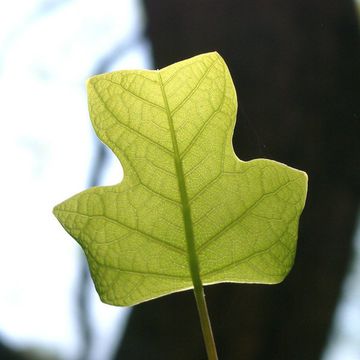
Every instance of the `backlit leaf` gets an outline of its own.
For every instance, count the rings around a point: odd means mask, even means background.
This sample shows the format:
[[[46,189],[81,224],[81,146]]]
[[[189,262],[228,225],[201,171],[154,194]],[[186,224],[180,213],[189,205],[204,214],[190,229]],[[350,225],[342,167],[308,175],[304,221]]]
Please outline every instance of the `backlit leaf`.
[[[293,265],[298,229],[298,221],[305,203],[307,184],[306,173],[276,162],[260,158],[246,163],[238,159],[233,151],[232,139],[237,107],[236,93],[226,64],[217,53],[207,53],[172,65],[158,71],[139,70],[113,72],[91,78],[88,83],[88,91],[90,115],[97,134],[102,141],[109,146],[120,160],[124,170],[122,183],[112,186],[90,188],[55,207],[54,213],[68,233],[77,240],[84,250],[98,293],[104,302],[117,305],[129,305],[193,287],[190,268],[199,275],[204,285],[222,282],[257,283],[277,283],[283,280]]]

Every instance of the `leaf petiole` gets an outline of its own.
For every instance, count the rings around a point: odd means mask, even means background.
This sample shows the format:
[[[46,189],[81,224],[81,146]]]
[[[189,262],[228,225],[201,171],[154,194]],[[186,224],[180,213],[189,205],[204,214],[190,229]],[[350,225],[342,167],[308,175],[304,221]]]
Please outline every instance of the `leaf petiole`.
[[[206,349],[208,360],[218,360],[217,352],[212,330],[211,324],[209,316],[203,288],[202,284],[199,286],[194,286],[194,293],[197,305],[198,312],[199,314],[202,331]]]

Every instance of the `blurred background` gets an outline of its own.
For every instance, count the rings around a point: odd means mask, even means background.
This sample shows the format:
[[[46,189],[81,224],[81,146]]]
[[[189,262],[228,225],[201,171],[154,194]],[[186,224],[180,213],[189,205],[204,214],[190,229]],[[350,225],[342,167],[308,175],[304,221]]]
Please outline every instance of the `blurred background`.
[[[102,304],[94,290],[81,249],[63,230],[51,213],[54,205],[91,185],[118,183],[122,177],[122,169],[117,160],[95,137],[88,118],[85,82],[89,76],[113,70],[136,68],[158,68],[200,53],[216,50],[222,55],[230,68],[238,93],[239,111],[233,142],[236,153],[244,160],[260,157],[270,158],[307,171],[310,179],[308,200],[301,222],[298,252],[294,269],[284,283],[276,286],[244,285],[218,285],[205,288],[220,359],[273,360],[360,360],[360,233],[359,210],[360,188],[360,73],[358,3],[352,0],[305,0],[299,1],[237,0],[121,0],[14,0],[0,3],[0,116],[2,128],[0,157],[3,168],[1,176],[0,303],[0,359],[109,360],[206,359],[192,292],[175,294],[127,309]]]

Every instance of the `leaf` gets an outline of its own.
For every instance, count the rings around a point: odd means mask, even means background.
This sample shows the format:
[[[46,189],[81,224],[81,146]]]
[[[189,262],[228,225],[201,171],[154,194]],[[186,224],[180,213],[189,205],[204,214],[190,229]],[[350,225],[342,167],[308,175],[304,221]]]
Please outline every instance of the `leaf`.
[[[116,305],[131,305],[170,293],[192,288],[194,279],[200,277],[204,285],[223,282],[258,283],[277,283],[283,280],[292,266],[296,249],[299,217],[304,207],[307,185],[307,174],[280,163],[264,159],[243,162],[236,157],[231,143],[237,108],[236,93],[226,64],[217,53],[208,53],[179,62],[158,71],[139,70],[135,71],[119,71],[93,77],[88,82],[89,109],[93,125],[99,138],[110,147],[121,161],[124,171],[124,177],[121,183],[114,186],[95,187],[76,195],[55,207],[54,213],[68,233],[77,240],[85,252],[98,293],[104,302]]]

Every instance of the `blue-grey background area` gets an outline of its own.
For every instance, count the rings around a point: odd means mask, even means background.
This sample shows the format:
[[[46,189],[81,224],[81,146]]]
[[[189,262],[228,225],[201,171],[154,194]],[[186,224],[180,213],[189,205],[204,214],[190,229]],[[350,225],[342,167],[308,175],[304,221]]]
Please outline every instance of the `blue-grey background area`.
[[[88,77],[98,72],[132,68],[152,68],[151,47],[143,35],[145,20],[140,1],[134,0],[71,0],[15,0],[0,2],[0,117],[2,125],[0,152],[2,168],[0,179],[1,188],[0,293],[0,342],[15,350],[32,355],[34,359],[79,359],[84,349],[84,338],[79,320],[78,292],[83,261],[80,248],[63,230],[52,214],[52,207],[72,195],[88,187],[91,182],[97,152],[100,145],[91,128],[87,110],[85,82]],[[322,360],[360,360],[360,231],[358,227],[354,243],[354,257],[347,280],[343,288],[343,296],[336,315],[328,346]],[[109,360],[124,329],[129,309],[116,308],[101,303],[89,281],[87,314],[92,334],[88,360]],[[111,184],[122,180],[122,171],[119,162],[108,153],[99,183]]]
[[[1,184],[1,215],[2,231],[0,243],[0,341],[11,347],[27,352],[35,353],[34,358],[40,358],[39,352],[47,354],[45,358],[77,359],[82,351],[82,338],[77,306],[82,257],[80,247],[63,230],[52,214],[53,206],[88,187],[99,143],[91,127],[88,114],[85,84],[86,79],[98,71],[110,71],[115,69],[151,67],[149,47],[142,35],[144,23],[143,15],[138,1],[124,0],[85,1],[81,0],[16,0],[0,2],[0,116],[2,125],[1,158],[2,167]],[[90,350],[90,358],[95,360],[108,359],[121,333],[129,309],[112,307],[101,303],[89,280],[89,319],[94,341]],[[122,177],[122,169],[117,160],[109,156],[100,183],[118,183]]]

